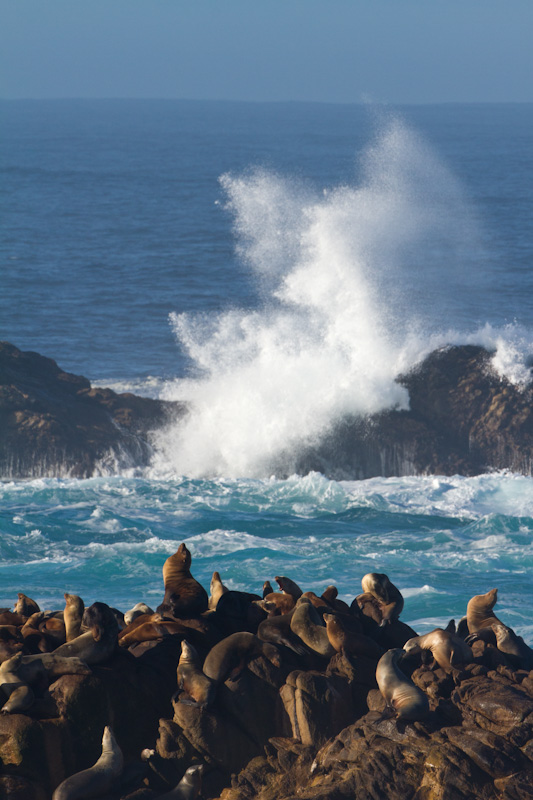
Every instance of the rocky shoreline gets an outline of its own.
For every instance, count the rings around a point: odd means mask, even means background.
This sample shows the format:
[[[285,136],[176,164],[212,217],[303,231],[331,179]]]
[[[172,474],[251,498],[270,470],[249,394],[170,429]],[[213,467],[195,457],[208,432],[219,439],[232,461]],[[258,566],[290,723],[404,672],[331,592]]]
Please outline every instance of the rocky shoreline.
[[[409,411],[392,410],[364,418],[343,419],[320,443],[299,453],[291,470],[304,475],[313,470],[335,479],[350,479],[431,474],[471,476],[492,470],[507,470],[526,475],[533,475],[533,383],[519,388],[496,373],[491,363],[492,354],[480,346],[466,345],[435,350],[411,372],[396,379],[409,391]],[[111,389],[92,388],[87,379],[62,371],[53,360],[31,352],[22,352],[9,343],[0,343],[0,479],[19,479],[41,477],[89,477],[95,474],[113,474],[126,467],[147,466],[152,456],[151,433],[187,413],[186,405],[115,393]]]
[[[495,613],[496,589],[471,599],[461,621],[436,630],[437,644],[400,621],[405,600],[385,575],[372,573],[362,578],[362,591],[349,606],[338,599],[332,585],[320,597],[284,576],[275,577],[280,589],[274,592],[268,580],[259,594],[229,591],[214,572],[210,597],[190,574],[190,554],[184,544],[164,564],[164,598],[156,612],[143,606],[126,614],[97,602],[84,611],[81,599],[69,594],[64,611],[42,612],[22,593],[13,611],[0,609],[0,796],[18,800],[74,800],[67,787],[101,757],[103,729],[112,735],[116,761],[105,785],[84,796],[114,800],[156,800],[193,775],[197,783],[178,797],[230,800],[372,800],[526,800],[533,797],[533,652]]]

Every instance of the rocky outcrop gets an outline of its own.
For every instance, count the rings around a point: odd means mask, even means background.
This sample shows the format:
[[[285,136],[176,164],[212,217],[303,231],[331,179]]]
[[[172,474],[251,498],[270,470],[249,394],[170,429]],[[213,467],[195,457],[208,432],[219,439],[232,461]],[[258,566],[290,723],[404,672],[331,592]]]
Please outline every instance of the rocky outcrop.
[[[528,475],[533,474],[533,384],[519,388],[497,374],[491,363],[492,354],[483,348],[469,345],[436,350],[411,372],[397,379],[409,391],[409,411],[392,410],[364,418],[343,419],[322,441],[300,453],[290,470],[306,474],[313,469],[333,478],[364,478],[429,474],[474,475],[493,469],[505,469]],[[24,353],[8,343],[0,343],[0,478],[51,476],[87,477],[97,472],[114,472],[122,467],[148,464],[152,452],[149,442],[149,432],[186,413],[184,406],[91,387],[88,379],[63,372],[54,361],[34,353]]]
[[[3,341],[0,345],[0,478],[17,478],[55,476],[88,477],[99,471],[114,471],[121,467],[148,464],[152,451],[149,441],[150,431],[164,424],[171,414],[179,414],[183,409],[179,405],[138,397],[132,394],[118,394],[109,389],[93,388],[86,378],[65,372],[51,359],[32,352],[23,352]]]
[[[491,363],[492,354],[482,347],[469,345],[443,348],[432,353],[418,366],[397,380],[409,391],[410,410],[406,411],[390,411],[364,418],[347,419],[337,426],[327,439],[303,454],[298,462],[298,471],[304,473],[312,469],[332,477],[361,478],[430,474],[453,475],[476,475],[492,469],[506,469],[527,475],[533,475],[533,382],[524,388],[516,386],[497,374]]]

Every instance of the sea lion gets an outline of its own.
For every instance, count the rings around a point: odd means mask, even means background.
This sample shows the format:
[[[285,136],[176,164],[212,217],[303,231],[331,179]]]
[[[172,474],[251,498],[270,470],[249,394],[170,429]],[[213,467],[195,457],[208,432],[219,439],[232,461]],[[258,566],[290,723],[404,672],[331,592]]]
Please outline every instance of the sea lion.
[[[124,615],[124,622],[127,627],[137,618],[142,615],[151,615],[155,613],[145,602],[140,602],[135,604],[133,608],[127,611]]]
[[[208,609],[208,596],[201,584],[192,577],[190,570],[192,555],[183,542],[176,552],[166,560],[163,566],[163,577],[165,592],[163,602],[157,610],[163,612],[168,609],[174,617],[187,617],[198,616]]]
[[[0,666],[0,685],[9,699],[2,708],[2,713],[21,713],[31,707],[34,701],[34,693],[29,684],[41,678],[49,682],[50,678],[54,678],[66,674],[90,674],[90,668],[78,658],[66,658],[50,653],[29,656],[18,653]]]
[[[314,607],[308,599],[302,597],[298,602],[290,621],[290,625],[291,631],[297,635],[310,649],[324,657],[330,658],[336,653],[329,641],[327,631],[322,619]]]
[[[228,591],[228,589],[222,582],[219,572],[215,571],[213,573],[210,585],[210,595],[208,605],[209,610],[215,611],[219,600],[222,595]]]
[[[170,791],[158,797],[158,800],[195,800],[200,794],[202,786],[202,776],[204,765],[194,765],[188,768],[178,785]]]
[[[463,664],[472,663],[473,655],[471,648],[458,636],[442,629],[438,628],[422,636],[410,638],[402,647],[407,654],[419,653],[423,650],[429,650],[437,663],[445,672],[449,672]]]
[[[85,609],[84,602],[81,597],[73,594],[64,593],[64,598],[66,603],[64,611],[64,617],[66,636],[66,641],[69,642],[81,634],[81,627]]]
[[[267,613],[255,603],[262,599],[256,594],[232,590],[229,590],[220,597],[216,610],[213,616],[216,626],[227,634],[243,631],[255,633],[260,623],[267,617]]]
[[[411,721],[422,720],[429,714],[429,704],[427,696],[398,668],[398,662],[405,653],[402,649],[396,648],[387,651],[380,659],[376,669],[376,679],[378,687],[388,706],[396,712],[398,719]]]
[[[179,621],[159,619],[144,623],[131,629],[124,629],[119,636],[118,642],[121,647],[127,647],[138,642],[149,641],[160,639],[166,636],[175,635],[185,636],[191,633],[191,628],[184,625]]]
[[[372,625],[372,629],[381,625],[382,617],[381,607],[378,601],[371,593],[366,592],[357,596],[352,603],[350,608],[355,613],[358,607],[361,614],[361,620],[364,625],[364,618],[372,621],[376,626]]]
[[[181,654],[177,669],[177,674],[178,688],[185,694],[180,696],[180,702],[190,703],[204,708],[210,705],[213,701],[216,691],[216,683],[204,674],[201,667],[201,662],[198,654],[194,647],[184,639],[181,646]]]
[[[33,614],[40,611],[39,605],[33,600],[24,594],[22,593],[18,593],[18,598],[17,602],[14,607],[14,611],[22,616],[29,617]]]
[[[376,641],[363,634],[360,624],[357,619],[351,620],[335,613],[325,613],[323,617],[326,626],[326,630],[329,641],[334,650],[339,653],[344,652],[357,656],[362,656],[373,659],[378,660],[383,653],[383,649],[378,645]]]
[[[270,582],[271,581],[265,581],[263,585],[262,595],[264,600],[266,596],[274,591]]]
[[[281,663],[279,652],[274,644],[262,641],[252,633],[246,632],[238,632],[232,634],[221,641],[210,650],[204,662],[203,671],[206,676],[217,683],[222,683],[229,679],[236,680],[243,670],[248,662],[257,657],[262,656],[266,657],[274,666],[279,667]]]
[[[363,577],[361,582],[363,593],[369,593],[375,597],[380,605],[381,615],[382,619],[380,624],[384,625],[391,621],[399,618],[404,606],[404,602],[403,597],[397,587],[391,582],[386,574],[374,573],[368,573]]]
[[[0,625],[12,625],[20,627],[26,622],[27,618],[21,614],[7,610],[0,612]]]
[[[0,627],[0,665],[22,650],[24,647],[24,643],[20,634],[19,629],[13,626]]]
[[[338,598],[338,591],[337,587],[333,585],[329,585],[324,591],[321,596],[322,601],[323,600],[336,611],[346,614],[350,614],[350,608],[347,603]]]
[[[533,650],[524,642],[523,638],[519,636],[510,628],[499,621],[494,621],[491,626],[496,638],[496,642],[498,649],[506,655],[514,666],[521,669],[528,670],[533,670]]]
[[[293,596],[287,593],[272,592],[266,596],[263,600],[258,602],[259,606],[271,614],[275,613],[284,615],[290,612],[295,606],[296,601]]]
[[[302,595],[302,591],[298,585],[293,581],[289,578],[285,576],[275,576],[275,580],[283,593],[291,595],[295,601],[299,599]]]
[[[55,650],[55,654],[70,657],[77,657],[90,665],[98,664],[108,659],[113,653],[117,645],[118,629],[118,624],[111,608],[104,603],[96,602],[85,610],[83,619],[89,630],[70,641],[62,645]]]
[[[269,642],[278,645],[284,645],[299,655],[307,655],[308,651],[299,637],[291,631],[290,623],[294,610],[287,614],[270,617],[259,624],[257,632],[257,636],[263,641]]]
[[[52,800],[80,800],[84,798],[97,797],[108,791],[114,780],[121,774],[123,767],[123,756],[110,727],[105,726],[102,741],[102,754],[93,766],[69,777],[58,786],[53,794]]]
[[[497,601],[497,589],[495,588],[482,595],[478,595],[471,598],[467,605],[467,622],[469,633],[473,634],[484,628],[490,628],[493,622],[500,622],[492,610]]]

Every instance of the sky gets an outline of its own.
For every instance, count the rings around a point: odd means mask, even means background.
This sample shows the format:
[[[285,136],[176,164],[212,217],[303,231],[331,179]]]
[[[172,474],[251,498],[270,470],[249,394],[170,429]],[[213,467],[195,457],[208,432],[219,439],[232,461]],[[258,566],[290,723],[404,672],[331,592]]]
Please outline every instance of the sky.
[[[0,0],[0,98],[174,98],[253,101],[299,101],[347,103],[532,102],[533,94],[533,0]]]

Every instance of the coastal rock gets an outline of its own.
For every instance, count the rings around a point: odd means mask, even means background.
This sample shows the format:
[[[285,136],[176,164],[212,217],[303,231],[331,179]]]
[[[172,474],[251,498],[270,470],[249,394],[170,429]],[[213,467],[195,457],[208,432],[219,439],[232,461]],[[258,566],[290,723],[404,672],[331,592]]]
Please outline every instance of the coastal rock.
[[[33,352],[23,352],[8,342],[0,342],[0,476],[5,479],[54,476],[88,477],[99,471],[115,472],[117,467],[147,464],[152,452],[149,440],[150,431],[162,426],[172,414],[177,415],[184,410],[180,405],[136,396],[132,394],[118,394],[109,389],[93,388],[86,378],[65,372],[51,359]]]

